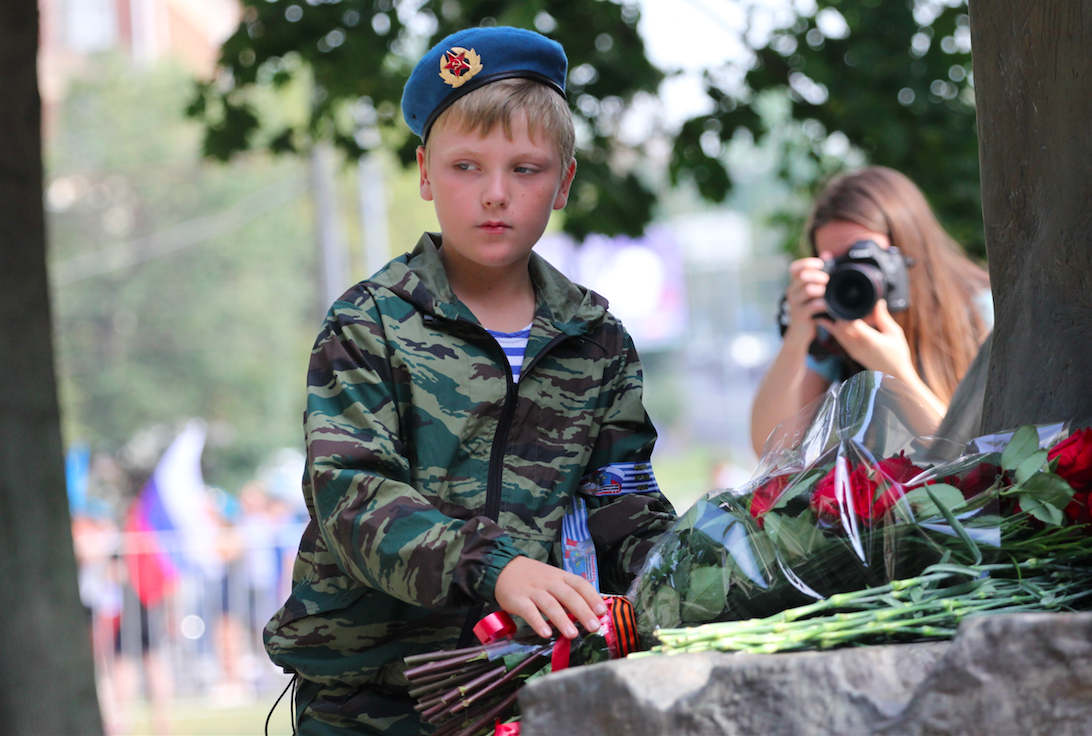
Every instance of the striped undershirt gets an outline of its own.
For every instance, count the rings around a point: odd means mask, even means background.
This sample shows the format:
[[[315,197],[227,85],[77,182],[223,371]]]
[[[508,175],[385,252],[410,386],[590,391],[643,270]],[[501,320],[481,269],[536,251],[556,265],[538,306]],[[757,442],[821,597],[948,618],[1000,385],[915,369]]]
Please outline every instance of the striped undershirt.
[[[504,351],[510,365],[514,381],[519,382],[521,368],[530,332],[531,326],[530,324],[525,328],[517,332],[508,333],[488,330],[491,335],[496,339]]]

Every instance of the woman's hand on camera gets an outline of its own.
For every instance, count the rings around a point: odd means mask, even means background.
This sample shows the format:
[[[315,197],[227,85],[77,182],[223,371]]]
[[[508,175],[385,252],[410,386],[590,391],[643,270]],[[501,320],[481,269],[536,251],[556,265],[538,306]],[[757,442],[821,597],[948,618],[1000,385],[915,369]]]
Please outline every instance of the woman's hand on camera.
[[[888,311],[886,300],[881,299],[876,304],[873,314],[875,326],[870,325],[863,319],[847,321],[816,320],[832,334],[849,356],[866,369],[886,373],[908,383],[915,383],[920,381],[912,360],[909,345],[902,329]]]
[[[885,300],[879,300],[873,312],[874,327],[863,320],[845,321],[816,320],[828,329],[850,356],[868,370],[880,371],[899,379],[911,389],[925,407],[933,412],[935,421],[939,423],[947,410],[947,404],[938,398],[917,373],[904,332],[891,316]]]
[[[825,292],[829,276],[823,269],[824,262],[822,258],[807,257],[794,261],[789,268],[790,282],[786,292],[786,297],[790,320],[785,336],[786,340],[795,339],[808,345],[816,336],[816,315],[826,311]]]

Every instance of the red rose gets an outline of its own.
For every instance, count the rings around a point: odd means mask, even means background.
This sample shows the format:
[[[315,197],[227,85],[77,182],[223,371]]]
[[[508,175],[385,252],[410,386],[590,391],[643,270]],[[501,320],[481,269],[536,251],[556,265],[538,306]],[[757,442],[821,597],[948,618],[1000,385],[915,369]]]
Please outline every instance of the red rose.
[[[837,500],[834,493],[834,487],[836,468],[832,468],[823,478],[818,481],[812,490],[809,502],[809,506],[816,517],[820,520],[833,523],[839,520],[841,515]]]
[[[869,524],[883,518],[901,496],[902,480],[897,480],[877,498],[876,493],[881,480],[890,481],[889,472],[901,478],[909,479],[922,472],[901,455],[881,462],[879,471],[873,471],[863,464],[851,468],[845,477],[848,487],[842,497],[851,502],[857,516]],[[833,524],[841,519],[841,509],[837,497],[837,464],[816,485],[811,495],[810,506],[816,518]]]
[[[759,528],[764,528],[764,516],[776,503],[781,493],[789,483],[791,475],[782,475],[775,477],[754,491],[751,499],[750,514],[755,518]]]
[[[901,496],[901,483],[891,484],[877,499],[875,495],[878,483],[870,479],[871,488],[867,489],[862,485],[854,487],[858,494],[854,496],[856,511],[861,518],[870,523],[882,519],[895,505],[897,501]],[[857,468],[862,474],[866,472],[864,468]]]
[[[1090,500],[1092,500],[1092,493],[1088,492],[1077,492],[1070,502],[1064,509],[1064,513],[1068,520],[1070,525],[1092,524],[1092,508],[1090,508]]]
[[[1075,432],[1066,439],[1056,444],[1048,453],[1048,460],[1058,459],[1057,474],[1064,478],[1077,492],[1089,490],[1092,485],[1092,428],[1087,428]]]
[[[879,470],[890,480],[900,484],[904,484],[924,471],[918,467],[907,457],[904,451],[895,456],[881,461],[878,465]]]
[[[995,482],[1002,471],[999,466],[982,462],[969,471],[961,478],[951,480],[945,479],[946,482],[957,487],[962,493],[965,499],[968,500],[991,487]]]

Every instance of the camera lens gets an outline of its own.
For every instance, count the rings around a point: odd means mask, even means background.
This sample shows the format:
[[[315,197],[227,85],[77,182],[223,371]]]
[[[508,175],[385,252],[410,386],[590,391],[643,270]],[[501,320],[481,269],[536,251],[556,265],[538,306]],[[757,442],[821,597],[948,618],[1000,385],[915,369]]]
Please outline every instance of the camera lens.
[[[879,298],[883,298],[885,294],[883,272],[875,266],[864,264],[843,264],[834,270],[826,287],[825,298],[830,312],[835,319],[848,320],[859,319],[869,314]]]

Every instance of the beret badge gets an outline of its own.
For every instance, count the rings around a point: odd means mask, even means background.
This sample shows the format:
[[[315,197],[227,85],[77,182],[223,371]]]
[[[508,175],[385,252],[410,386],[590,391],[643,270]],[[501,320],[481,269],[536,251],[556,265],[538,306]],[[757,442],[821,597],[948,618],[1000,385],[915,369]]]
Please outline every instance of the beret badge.
[[[440,56],[440,68],[439,75],[444,82],[454,88],[458,88],[480,72],[484,68],[480,57],[474,50],[461,47],[452,47]]]

